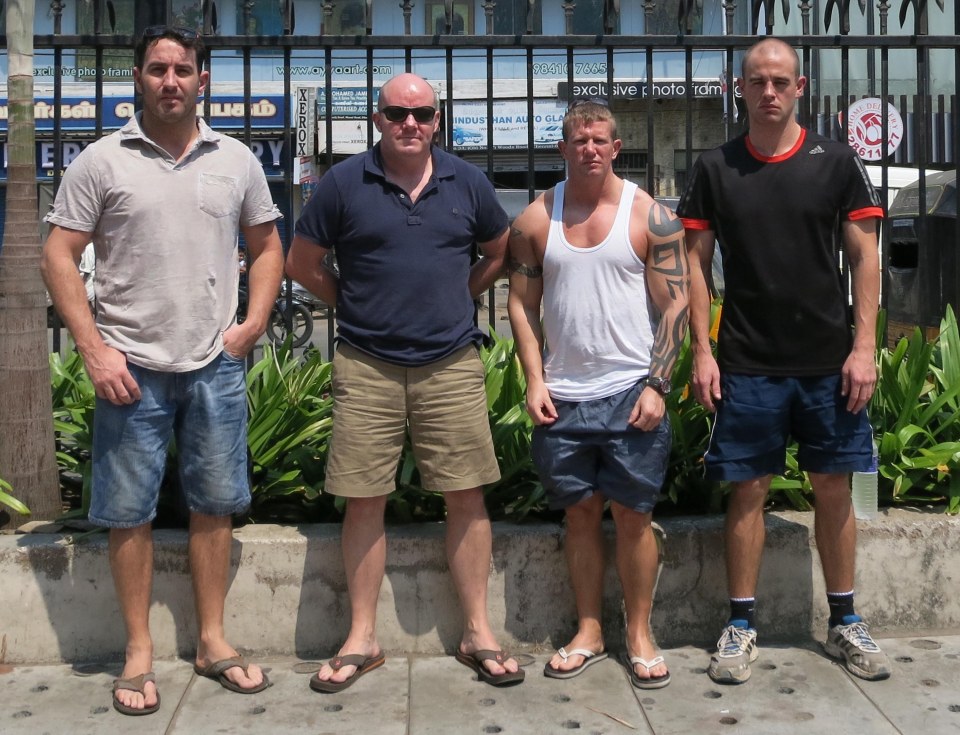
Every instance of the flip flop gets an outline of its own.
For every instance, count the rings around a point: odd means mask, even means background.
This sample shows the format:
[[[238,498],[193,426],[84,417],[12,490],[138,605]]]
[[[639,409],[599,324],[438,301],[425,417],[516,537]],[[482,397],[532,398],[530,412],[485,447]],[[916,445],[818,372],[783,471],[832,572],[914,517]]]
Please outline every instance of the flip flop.
[[[337,656],[328,662],[334,671],[338,671],[345,666],[351,665],[357,667],[354,673],[342,682],[337,682],[329,680],[320,680],[317,673],[312,676],[309,683],[310,688],[315,691],[327,693],[333,693],[343,691],[352,685],[363,675],[383,665],[385,661],[385,657],[382,651],[377,656],[367,657],[361,654],[352,654]]]
[[[629,653],[624,656],[627,663],[627,667],[632,683],[635,688],[647,690],[658,689],[665,687],[670,683],[671,675],[669,671],[665,674],[660,676],[651,676],[644,678],[638,676],[634,667],[637,663],[647,669],[648,674],[652,668],[664,662],[663,656],[658,656],[648,662],[643,658],[636,656],[629,657]]]
[[[494,675],[481,663],[486,660],[492,660],[502,665],[510,656],[502,651],[486,650],[479,650],[469,654],[458,650],[455,656],[457,661],[472,669],[477,675],[479,680],[498,687],[507,686],[521,683],[525,677],[524,669],[520,668],[515,672],[507,671],[499,675]]]
[[[261,692],[271,685],[265,672],[261,684],[250,688],[245,688],[238,685],[225,676],[225,672],[231,668],[240,667],[246,673],[249,665],[242,656],[235,656],[212,663],[205,667],[194,664],[194,670],[197,675],[215,680],[224,688],[237,693],[246,694],[253,694]]]
[[[606,652],[594,652],[587,649],[579,648],[573,649],[568,652],[565,648],[561,647],[557,652],[565,663],[570,656],[579,655],[585,658],[580,665],[570,669],[558,669],[551,666],[549,660],[544,667],[544,675],[551,678],[560,679],[571,679],[583,673],[588,667],[609,657]]]
[[[122,714],[130,716],[141,716],[155,713],[160,708],[160,698],[159,691],[157,691],[157,702],[152,706],[138,709],[126,705],[117,700],[115,695],[117,691],[124,690],[137,692],[145,695],[144,689],[147,682],[156,684],[155,674],[151,671],[128,679],[117,678],[113,683],[113,707]]]

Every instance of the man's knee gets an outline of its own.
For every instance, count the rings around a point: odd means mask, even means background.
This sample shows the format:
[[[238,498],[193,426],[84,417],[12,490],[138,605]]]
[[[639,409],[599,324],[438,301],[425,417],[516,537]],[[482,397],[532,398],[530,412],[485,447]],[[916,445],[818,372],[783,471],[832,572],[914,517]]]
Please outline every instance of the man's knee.
[[[601,523],[604,507],[604,498],[600,495],[595,493],[589,497],[565,509],[565,515],[568,528],[580,529],[597,527]]]

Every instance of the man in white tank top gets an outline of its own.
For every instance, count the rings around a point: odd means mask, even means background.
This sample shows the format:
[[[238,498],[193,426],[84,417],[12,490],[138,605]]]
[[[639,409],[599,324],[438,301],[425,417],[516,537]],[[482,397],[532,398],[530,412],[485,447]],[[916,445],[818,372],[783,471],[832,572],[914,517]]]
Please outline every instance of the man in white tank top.
[[[613,172],[612,164],[620,149],[615,120],[608,108],[591,102],[572,105],[563,122],[563,138],[558,147],[568,166],[568,179],[534,201],[515,221],[510,235],[510,321],[527,382],[526,407],[534,422],[533,457],[553,509],[565,509],[567,530],[565,545],[579,621],[576,636],[545,665],[544,674],[552,678],[570,679],[607,656],[601,623],[604,560],[601,524],[605,501],[609,500],[617,534],[616,561],[627,611],[625,663],[634,686],[645,690],[667,686],[671,673],[653,643],[649,623],[659,553],[650,520],[668,464],[671,433],[664,400],[671,390],[669,378],[687,328],[689,269],[682,225],[671,211]]]

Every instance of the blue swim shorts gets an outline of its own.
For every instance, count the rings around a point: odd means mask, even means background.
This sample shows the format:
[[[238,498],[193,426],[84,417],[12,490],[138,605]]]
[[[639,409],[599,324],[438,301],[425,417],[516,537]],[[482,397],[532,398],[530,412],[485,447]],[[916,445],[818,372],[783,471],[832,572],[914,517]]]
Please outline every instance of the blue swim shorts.
[[[223,517],[243,511],[250,506],[246,432],[247,423],[244,361],[223,352],[204,368],[180,373],[158,372],[128,363],[128,369],[140,387],[141,399],[129,405],[115,405],[98,397],[94,415],[92,495],[88,519],[96,525],[114,528],[132,528],[151,522],[155,516],[169,442],[175,436],[181,485],[189,511]]]
[[[790,436],[798,442],[798,463],[801,470],[827,474],[838,474],[869,469],[872,456],[872,431],[865,409],[853,415],[846,410],[847,398],[841,395],[841,375],[806,377],[768,377],[725,373],[721,378],[721,399],[718,404],[715,422],[705,460],[707,478],[712,480],[745,481],[768,475],[778,475],[784,473],[787,444]]]
[[[645,432],[628,425],[628,418],[644,386],[642,382],[611,397],[577,402],[553,400],[559,418],[554,424],[534,427],[532,442],[532,457],[552,509],[564,509],[585,500],[597,492],[627,508],[642,513],[652,512],[660,493],[668,464],[671,441],[670,423],[666,415],[654,431]]]

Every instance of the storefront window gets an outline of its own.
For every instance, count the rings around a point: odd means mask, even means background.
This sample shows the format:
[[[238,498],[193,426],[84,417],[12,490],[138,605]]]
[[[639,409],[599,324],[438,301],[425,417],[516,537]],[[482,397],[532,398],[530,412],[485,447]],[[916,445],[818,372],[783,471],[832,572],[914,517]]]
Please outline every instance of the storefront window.
[[[99,31],[105,34],[123,34],[132,35],[134,31],[134,0],[112,0],[109,4],[103,0],[77,3],[77,33],[81,35],[95,33],[95,5],[99,5]],[[133,54],[132,50],[104,49],[103,56],[104,80],[117,81],[124,78],[132,78]],[[80,49],[77,53],[77,70],[76,79],[81,80],[94,80],[96,76],[96,52],[91,49]]]
[[[172,0],[173,26],[194,29],[199,31],[202,30],[204,20],[201,0]]]
[[[449,34],[454,35],[474,35],[473,0],[468,1],[454,0],[452,8],[453,12],[451,29],[448,33],[446,26],[445,5],[443,0],[425,0],[425,24],[427,33],[439,35]]]
[[[324,15],[324,35],[366,35],[366,5],[365,0],[342,0],[334,6],[333,14],[329,20]]]
[[[283,26],[282,5],[275,0],[239,0],[237,4],[238,32],[244,35],[271,36],[282,36],[284,30]]]
[[[576,0],[572,19],[573,25],[572,32],[576,35],[591,35],[604,33],[604,7],[607,0]],[[619,33],[619,16],[614,15],[613,22],[614,33]]]
[[[498,0],[494,8],[493,21],[493,33],[498,34],[514,34],[521,35],[526,33],[528,7],[533,6],[533,22],[531,32],[536,35],[542,33],[542,0]]]

